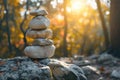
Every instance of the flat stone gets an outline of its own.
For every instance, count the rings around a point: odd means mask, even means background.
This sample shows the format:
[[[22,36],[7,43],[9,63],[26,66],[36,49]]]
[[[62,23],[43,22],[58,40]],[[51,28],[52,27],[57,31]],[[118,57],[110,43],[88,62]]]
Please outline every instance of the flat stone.
[[[51,29],[39,30],[39,31],[28,29],[27,33],[26,31],[26,36],[31,38],[35,38],[33,39],[38,38],[51,38],[52,36],[52,30]]]
[[[40,15],[43,16],[48,14],[49,13],[45,10],[40,9],[38,10],[34,10],[30,11],[30,15],[36,16]]]
[[[29,26],[31,29],[45,29],[49,27],[50,23],[50,22],[48,18],[43,16],[38,16],[34,18],[30,21]]]
[[[35,39],[32,43],[33,46],[41,46],[52,45],[53,43],[53,41],[49,39]]]
[[[24,49],[25,55],[31,58],[43,58],[52,57],[54,54],[55,50],[55,46],[53,45],[49,45],[51,46],[28,46]]]

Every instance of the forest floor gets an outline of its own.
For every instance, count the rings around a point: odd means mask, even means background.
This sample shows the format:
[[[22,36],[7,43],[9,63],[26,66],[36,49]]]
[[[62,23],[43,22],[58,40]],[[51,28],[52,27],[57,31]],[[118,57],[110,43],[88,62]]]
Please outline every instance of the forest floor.
[[[70,64],[74,64],[77,65],[82,68],[85,74],[88,79],[89,80],[120,80],[120,59],[114,57],[108,54],[104,53],[100,55],[94,55],[87,57],[80,56],[76,56],[73,58],[60,58],[59,60],[63,61]]]

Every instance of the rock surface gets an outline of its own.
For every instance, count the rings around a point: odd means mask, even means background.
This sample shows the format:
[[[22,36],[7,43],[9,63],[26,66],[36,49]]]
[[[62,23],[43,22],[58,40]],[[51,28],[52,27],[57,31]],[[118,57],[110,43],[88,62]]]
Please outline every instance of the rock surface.
[[[100,76],[101,78],[99,70],[96,69],[98,68],[91,66],[85,66],[83,67],[82,68],[83,72],[84,70],[85,76],[88,76],[86,77],[90,80],[97,80],[98,79],[99,80]],[[94,79],[94,77],[95,77],[95,78]]]
[[[112,77],[120,79],[120,67],[117,69],[112,71],[111,76]]]
[[[63,62],[57,60],[53,60],[48,64],[50,67],[52,72],[55,79],[56,80],[87,80],[87,79],[84,74],[84,73],[81,68],[73,64],[67,64]]]
[[[32,59],[25,57],[15,57],[17,58],[10,59],[6,59],[0,60],[0,80],[87,80],[84,74],[84,73],[81,68],[73,64],[67,64],[58,60],[54,59],[48,59],[38,60]]]
[[[41,9],[39,10],[35,10],[30,12],[31,15],[36,16],[30,21],[29,26],[29,27],[26,33],[26,36],[31,38],[33,39],[32,46],[27,46],[24,50],[25,55],[31,58],[45,58],[52,57],[54,54],[55,50],[55,46],[53,45],[53,41],[49,39],[52,38],[52,31],[53,30],[49,29],[48,28],[50,24],[50,22],[48,18],[44,16],[47,15],[47,11],[45,10],[41,10]]]
[[[51,80],[52,78],[51,71],[49,67],[50,66],[46,66],[42,64],[38,63],[36,63],[32,61],[28,58],[21,58],[20,57],[16,58],[7,60],[1,60],[0,63],[3,63],[1,64],[0,65],[0,80]]]
[[[47,46],[28,46],[24,49],[25,55],[26,55],[32,58],[45,58],[52,57],[54,54],[55,50],[55,46],[54,45],[51,45]]]
[[[34,18],[30,21],[29,26],[29,28],[34,29],[45,29],[49,27],[50,23],[50,21],[48,20],[49,19],[43,16],[38,16]]]
[[[97,61],[100,63],[103,63],[105,61],[109,61],[113,60],[113,56],[109,54],[105,53],[104,53],[100,55]]]
[[[41,46],[52,45],[53,43],[53,41],[49,39],[35,39],[32,43],[33,46]]]
[[[43,16],[48,14],[49,13],[45,10],[39,9],[41,10],[34,10],[30,11],[30,15],[36,16],[40,15],[38,16]]]
[[[47,38],[47,39],[52,37],[52,30],[50,29],[43,30],[41,31],[42,30],[38,31],[29,29],[28,30],[26,34],[26,36],[34,39],[39,38],[45,38],[43,39]]]
[[[81,67],[85,74],[85,75],[88,79],[89,80],[120,80],[119,75],[120,77],[120,59],[113,56],[109,54],[103,53],[104,54],[100,54],[94,55],[94,54],[90,56],[77,59],[73,57],[72,59],[72,57],[68,58],[61,58],[58,60],[66,62],[70,64],[74,64],[80,67]],[[101,62],[98,62],[98,58],[100,61]],[[79,58],[79,55],[78,56]],[[109,56],[111,57],[108,57]]]

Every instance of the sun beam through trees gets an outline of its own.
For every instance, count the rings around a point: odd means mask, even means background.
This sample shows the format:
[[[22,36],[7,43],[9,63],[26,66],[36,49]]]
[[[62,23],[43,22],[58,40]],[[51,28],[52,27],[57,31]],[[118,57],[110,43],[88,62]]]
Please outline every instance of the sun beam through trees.
[[[79,55],[86,55],[97,54],[104,50],[105,50],[105,42],[104,33],[102,27],[96,1],[94,0],[66,0],[66,2],[65,4],[65,0],[14,0],[16,1],[11,0],[5,0],[6,1],[7,1],[7,5],[4,5],[3,2],[4,0],[2,0],[0,2],[0,46],[1,53],[0,57],[11,57],[21,55],[23,55],[23,50],[25,46],[25,42],[26,44],[26,45],[32,41],[32,39],[25,37],[25,32],[27,29],[28,24],[30,20],[33,18],[29,15],[29,11],[33,9],[36,9],[43,8],[47,10],[49,14],[47,17],[50,19],[51,23],[51,25],[50,26],[53,31],[53,37],[55,46],[57,47],[55,57],[65,56],[64,55],[64,49],[65,47],[68,54],[68,56]],[[101,5],[103,16],[105,20],[106,26],[107,24],[107,29],[109,29],[109,21],[110,11],[109,13],[110,7],[108,1],[104,0],[101,0]],[[7,32],[8,34],[6,19],[5,15],[8,15],[8,23],[10,31],[10,40],[12,52],[9,52],[9,48],[8,47],[9,43],[8,42],[8,37],[9,39]],[[7,6],[8,14],[6,14],[6,11],[5,6]],[[66,30],[65,32],[65,28],[67,26]],[[27,41],[27,42],[24,41],[28,40]]]

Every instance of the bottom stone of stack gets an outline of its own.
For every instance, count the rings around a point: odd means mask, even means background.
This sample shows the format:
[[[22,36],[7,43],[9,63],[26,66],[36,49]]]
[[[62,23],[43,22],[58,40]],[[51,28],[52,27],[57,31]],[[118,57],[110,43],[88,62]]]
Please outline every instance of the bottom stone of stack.
[[[55,46],[54,45],[50,45],[48,46],[28,46],[24,49],[25,55],[31,58],[45,58],[52,57],[54,54],[55,50]]]

